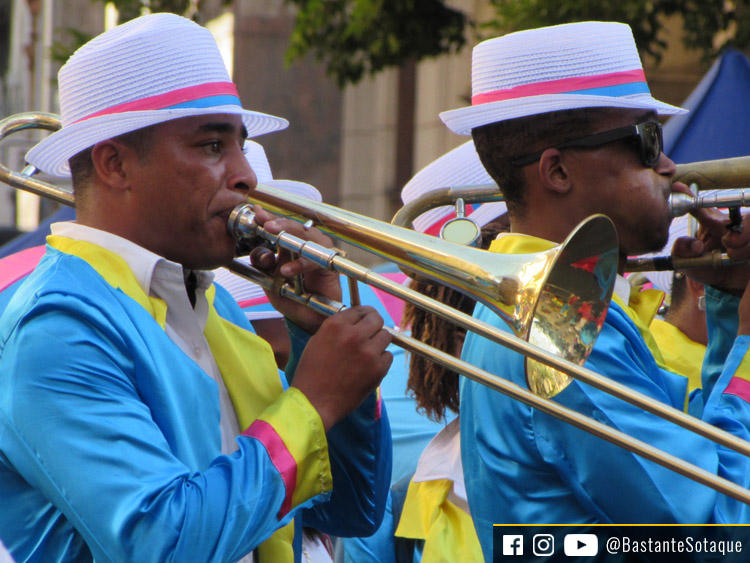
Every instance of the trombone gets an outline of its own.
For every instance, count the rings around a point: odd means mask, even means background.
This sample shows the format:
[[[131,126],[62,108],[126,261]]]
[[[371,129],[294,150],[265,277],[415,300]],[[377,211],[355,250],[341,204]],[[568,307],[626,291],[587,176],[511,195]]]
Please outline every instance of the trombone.
[[[471,295],[496,310],[515,333],[504,332],[409,289],[346,259],[338,250],[325,248],[285,233],[271,234],[255,224],[253,213],[248,204],[237,207],[228,221],[228,232],[238,240],[267,241],[305,257],[325,267],[380,288],[524,355],[532,392],[409,337],[393,329],[388,329],[395,343],[409,351],[423,354],[437,363],[533,407],[749,505],[750,491],[549,399],[574,377],[745,455],[750,455],[750,444],[667,405],[654,400],[578,365],[583,363],[604,320],[616,269],[616,235],[609,219],[597,215],[580,225],[560,247],[534,255],[502,256],[469,249],[323,204],[293,201],[290,196],[266,186],[259,186],[250,197],[272,211],[303,222],[314,220],[323,231]],[[229,269],[283,296],[305,304],[326,315],[342,309],[345,305],[303,292],[300,288],[272,277],[236,260]],[[49,183],[34,180],[29,168],[19,175],[0,165],[0,180],[18,188],[74,206],[73,195]],[[11,132],[31,126],[37,120],[53,131],[60,122],[51,114],[25,114],[0,121],[0,139]],[[578,330],[561,331],[561,324],[583,326],[593,333],[584,338]],[[587,316],[573,302],[586,302],[595,314]],[[567,304],[568,318],[561,314]]]
[[[700,186],[700,190],[733,189],[750,187],[750,156],[732,158],[676,165],[677,170],[672,180]],[[416,217],[424,212],[439,206],[452,205],[458,198],[468,203],[482,203],[505,200],[496,183],[478,185],[448,186],[424,194],[405,205],[394,215],[393,224],[409,228]],[[678,198],[672,198],[670,206],[673,211],[673,216],[677,217],[699,207],[717,207],[733,205],[745,205],[750,202],[750,193],[737,190],[729,196],[719,196],[711,201],[710,196],[690,198],[683,194],[676,194]]]
[[[677,165],[678,170],[674,180],[701,179],[710,187],[721,181],[728,183],[719,191],[691,196],[681,193],[671,193],[669,200],[669,208],[673,217],[679,217],[701,208],[735,208],[750,206],[750,157],[739,157],[724,160],[700,162],[689,165]],[[392,224],[408,228],[419,215],[433,208],[449,205],[463,206],[468,203],[483,203],[505,201],[496,183],[488,184],[452,186],[437,189],[422,195],[406,204],[396,212],[392,220]],[[686,258],[671,255],[651,257],[634,257],[628,259],[625,268],[626,272],[642,272],[689,269],[694,268],[720,268],[745,263],[730,259],[727,254],[715,250],[702,256]],[[463,214],[457,212],[458,218]]]

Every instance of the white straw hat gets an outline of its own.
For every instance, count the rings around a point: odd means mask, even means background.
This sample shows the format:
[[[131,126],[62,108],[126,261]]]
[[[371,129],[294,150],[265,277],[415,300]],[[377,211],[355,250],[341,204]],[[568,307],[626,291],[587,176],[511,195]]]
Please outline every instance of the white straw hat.
[[[56,176],[69,176],[68,158],[101,141],[168,120],[198,115],[231,114],[241,115],[250,137],[286,128],[289,123],[284,119],[242,108],[236,87],[231,81],[215,40],[209,30],[185,18],[172,14],[160,13],[140,17],[101,34],[77,50],[60,70],[58,76],[62,128],[33,147],[26,155],[27,161],[43,171]]]
[[[610,107],[654,110],[659,114],[679,114],[687,111],[656,100],[651,95],[630,27],[626,24],[610,22],[581,22],[516,32],[482,42],[474,48],[472,58],[472,106],[441,112],[440,117],[450,130],[458,134],[469,135],[472,128],[496,122],[554,111],[591,107]]]
[[[476,152],[473,141],[468,141],[440,157],[417,172],[402,189],[402,201],[406,204],[431,191],[442,188],[450,187],[494,184],[494,181],[485,170]],[[443,206],[426,211],[413,220],[414,230],[434,235],[438,234],[441,226],[447,221],[455,217],[455,206]],[[472,219],[481,227],[506,212],[505,202],[490,202],[479,205],[474,204],[469,214],[467,205],[467,216]]]
[[[263,146],[256,142],[247,139],[244,148],[246,158],[250,164],[256,176],[258,184],[264,184],[301,197],[305,199],[322,202],[322,195],[315,187],[310,184],[297,181],[282,179],[274,179],[271,170],[269,162]]]

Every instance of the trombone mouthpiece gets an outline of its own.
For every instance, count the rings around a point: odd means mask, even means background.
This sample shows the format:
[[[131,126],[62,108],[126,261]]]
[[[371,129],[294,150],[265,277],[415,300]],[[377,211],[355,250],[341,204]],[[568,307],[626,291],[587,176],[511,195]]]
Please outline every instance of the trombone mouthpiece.
[[[255,214],[252,209],[252,204],[246,203],[235,207],[230,214],[227,223],[227,232],[237,243],[236,254],[240,256],[249,254],[251,250],[263,242],[258,232],[258,226],[255,220]]]
[[[672,217],[676,218],[686,214],[696,208],[695,203],[695,198],[683,193],[675,192],[669,196],[669,206]]]
[[[235,207],[230,214],[227,224],[227,231],[230,236],[237,240],[255,236],[257,231],[257,225],[255,221],[255,215],[250,204],[246,203]]]

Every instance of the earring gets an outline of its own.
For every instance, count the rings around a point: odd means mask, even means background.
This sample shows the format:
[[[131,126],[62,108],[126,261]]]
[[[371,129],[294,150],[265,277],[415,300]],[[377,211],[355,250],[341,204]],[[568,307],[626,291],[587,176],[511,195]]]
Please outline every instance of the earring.
[[[705,295],[703,295],[698,298],[698,302],[697,304],[698,310],[703,311],[707,310],[706,309],[706,300]]]

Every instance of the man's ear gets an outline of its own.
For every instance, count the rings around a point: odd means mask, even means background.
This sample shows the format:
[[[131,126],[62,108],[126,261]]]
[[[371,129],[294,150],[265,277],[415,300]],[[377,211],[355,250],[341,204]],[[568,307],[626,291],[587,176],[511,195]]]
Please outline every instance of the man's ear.
[[[561,194],[567,193],[570,189],[571,183],[570,171],[567,166],[560,150],[551,148],[544,151],[539,161],[537,169],[540,181],[545,188]]]
[[[129,185],[127,176],[123,162],[123,158],[128,149],[123,144],[110,139],[97,143],[92,149],[91,157],[93,165],[97,175],[106,185],[118,190],[127,190]]]
[[[689,276],[686,276],[686,284],[690,292],[694,299],[698,299],[700,297],[705,295],[705,288],[704,284],[700,282],[695,280]]]

